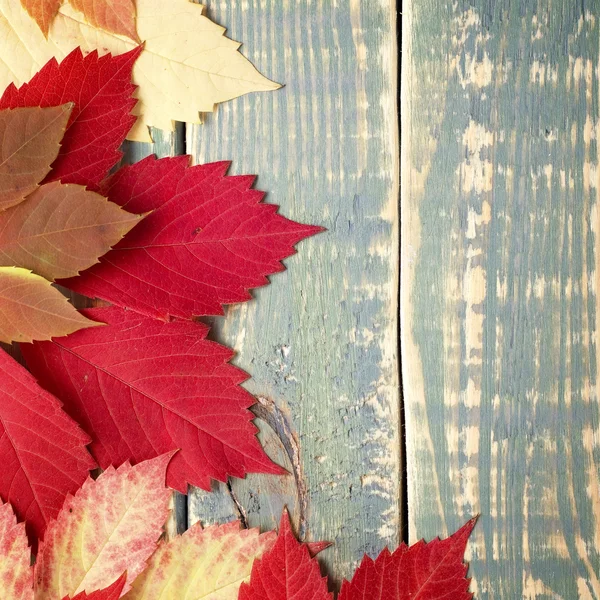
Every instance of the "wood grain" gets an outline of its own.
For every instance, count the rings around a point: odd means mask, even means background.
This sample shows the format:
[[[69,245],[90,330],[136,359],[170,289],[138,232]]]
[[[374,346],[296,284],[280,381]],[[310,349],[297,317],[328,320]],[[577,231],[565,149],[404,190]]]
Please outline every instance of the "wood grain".
[[[406,412],[409,518],[411,539],[450,533],[476,512],[482,514],[470,547],[473,588],[478,599],[544,598],[549,599],[600,598],[600,443],[598,389],[598,239],[598,86],[600,8],[596,3],[552,0],[542,2],[414,0],[405,4],[403,33],[402,112],[402,246],[401,319],[404,392]]]
[[[259,409],[266,448],[294,473],[282,478],[255,476],[231,483],[232,497],[226,485],[218,486],[216,494],[193,493],[190,502],[190,520],[221,520],[241,512],[249,525],[272,529],[278,521],[284,501],[291,505],[302,538],[332,540],[336,545],[322,554],[324,561],[337,578],[349,575],[364,551],[373,554],[388,544],[397,546],[401,531],[399,400],[397,356],[398,223],[397,59],[395,2],[383,0],[366,3],[355,0],[342,3],[278,0],[249,0],[243,3],[208,1],[208,16],[228,29],[228,36],[243,41],[242,52],[267,76],[286,85],[276,93],[250,95],[219,106],[203,125],[187,127],[187,147],[197,163],[232,159],[231,173],[259,173],[257,187],[268,191],[267,201],[281,205],[281,212],[292,219],[326,226],[328,232],[300,244],[298,256],[286,260],[287,272],[273,276],[271,285],[255,292],[255,301],[229,309],[225,318],[216,320],[214,336],[240,352],[234,361],[252,375],[247,388],[264,399]]]

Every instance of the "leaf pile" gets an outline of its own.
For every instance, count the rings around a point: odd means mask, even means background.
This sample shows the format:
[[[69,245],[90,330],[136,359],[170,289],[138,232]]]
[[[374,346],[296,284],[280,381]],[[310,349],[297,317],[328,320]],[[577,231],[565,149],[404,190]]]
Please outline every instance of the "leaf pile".
[[[120,147],[134,120],[132,70],[142,51],[138,48],[117,57],[74,51],[60,64],[53,59],[22,87],[10,86],[0,99],[0,215],[0,341],[22,343],[21,351],[33,376],[0,350],[0,456],[8,459],[0,476],[0,498],[12,504],[19,519],[25,519],[32,541],[43,538],[47,523],[56,516],[67,495],[78,489],[91,468],[140,462],[179,449],[167,472],[167,484],[185,493],[189,484],[209,489],[211,481],[253,472],[282,473],[259,445],[249,408],[255,401],[240,385],[248,376],[229,364],[233,351],[206,339],[209,327],[194,320],[199,315],[222,315],[224,305],[249,300],[251,288],[268,284],[268,276],[284,269],[280,261],[294,252],[294,244],[321,229],[294,223],[277,214],[277,207],[263,203],[264,194],[252,188],[254,176],[227,176],[228,163],[191,166],[189,157],[158,159],[153,157],[108,174],[121,158]],[[78,312],[54,285],[55,281],[76,292],[111,303],[112,307]]]
[[[196,524],[183,534],[168,541],[160,540],[167,515],[170,492],[164,485],[165,470],[173,454],[166,454],[133,467],[126,463],[117,469],[109,468],[95,481],[89,478],[75,495],[67,498],[64,508],[50,525],[32,568],[23,525],[17,525],[9,505],[0,506],[0,574],[5,600],[115,600],[120,597],[130,600],[236,600],[332,600],[332,595],[308,544],[299,543],[293,534],[287,512],[282,515],[278,537],[272,532],[260,535],[257,529],[241,529],[238,522],[204,528]],[[351,582],[343,582],[339,600],[470,600],[463,556],[469,535],[474,525],[474,519],[448,539],[399,547],[394,553],[384,550],[375,560],[365,557]]]
[[[199,113],[212,112],[217,104],[250,92],[275,90],[280,86],[261,75],[239,51],[240,44],[224,36],[225,30],[203,15],[204,6],[184,0],[63,0],[0,0],[0,90],[11,84],[19,86],[26,82],[48,61],[54,58],[60,61],[78,47],[86,54],[96,51],[103,53],[122,54],[137,47],[141,40],[144,45],[133,73],[134,82],[139,86],[135,97],[139,100],[133,111],[138,119],[128,137],[138,141],[150,141],[148,125],[172,131],[174,121],[200,123]]]

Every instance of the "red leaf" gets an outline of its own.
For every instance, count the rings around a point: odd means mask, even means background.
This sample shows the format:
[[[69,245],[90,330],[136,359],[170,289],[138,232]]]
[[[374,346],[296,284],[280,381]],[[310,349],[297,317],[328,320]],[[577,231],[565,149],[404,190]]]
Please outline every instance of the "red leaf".
[[[332,546],[332,542],[324,541],[318,541],[316,542],[307,542],[306,545],[309,551],[311,557],[315,557],[318,554],[331,546]]]
[[[462,561],[468,539],[477,519],[472,519],[450,537],[443,540],[437,539],[427,544],[422,540],[409,547],[405,543],[392,553],[385,549],[374,561],[365,555],[351,582],[344,581],[339,600],[471,600],[472,594],[468,591],[470,580],[465,578],[468,566]]]
[[[121,596],[122,591],[125,585],[127,577],[124,574],[113,584],[107,588],[87,594],[83,592],[74,597],[72,600],[118,600]],[[63,600],[70,600],[66,596]]]
[[[12,504],[19,519],[27,521],[28,534],[41,537],[49,520],[56,517],[68,493],[76,491],[82,484],[95,464],[85,447],[89,440],[87,436],[61,409],[61,405],[56,398],[41,388],[27,371],[4,352],[0,350],[0,454],[2,461],[0,472],[0,498]]]
[[[267,598],[271,600],[331,600],[332,596],[327,590],[327,580],[321,576],[318,562],[311,557],[307,544],[303,544],[297,541],[291,529],[288,512],[284,511],[281,519],[278,537],[274,547],[260,558],[256,560],[253,566],[250,582],[242,584],[239,595],[239,600],[263,600]]]
[[[250,298],[249,289],[269,283],[266,276],[284,269],[280,261],[295,252],[293,246],[304,238],[319,232],[321,228],[297,224],[277,214],[277,206],[261,203],[264,193],[251,188],[254,180],[252,176],[225,177],[229,162],[188,167],[189,156],[158,160],[151,157],[120,170],[103,186],[102,191],[110,200],[135,213],[153,212],[96,265],[78,277],[62,282],[68,287],[90,297],[97,297],[144,314],[166,320],[170,317],[190,318],[195,315],[223,315],[222,305],[245,301]]]
[[[6,90],[0,100],[0,109],[30,106],[55,106],[71,102],[75,103],[59,155],[45,182],[60,180],[64,183],[75,183],[95,189],[122,156],[119,148],[137,118],[130,114],[137,101],[132,96],[136,86],[131,83],[133,65],[141,51],[141,46],[119,56],[106,55],[98,58],[98,52],[93,52],[84,57],[79,49],[74,50],[60,64],[52,58],[33,78],[18,89],[12,83]]]
[[[250,422],[254,415],[246,408],[254,403],[254,398],[238,385],[247,378],[246,374],[227,363],[234,354],[230,349],[205,339],[209,329],[206,325],[187,321],[162,322],[113,307],[81,312],[109,325],[96,328],[93,335],[72,335],[45,343],[21,346],[28,365],[44,386],[59,393],[67,410],[93,438],[91,449],[102,468],[129,460],[137,462],[180,448],[167,470],[167,484],[183,493],[187,491],[186,482],[209,490],[211,478],[224,481],[228,475],[243,477],[248,472],[282,473],[264,453],[255,435],[257,428]]]

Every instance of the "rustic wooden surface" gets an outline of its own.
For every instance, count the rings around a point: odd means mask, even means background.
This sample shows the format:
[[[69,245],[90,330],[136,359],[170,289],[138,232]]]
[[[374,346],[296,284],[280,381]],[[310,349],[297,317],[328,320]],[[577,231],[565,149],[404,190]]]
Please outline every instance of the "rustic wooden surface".
[[[597,347],[599,319],[597,262],[599,258],[598,218],[599,48],[600,4],[581,0],[512,1],[508,0],[410,0],[404,7],[402,86],[402,369],[406,413],[409,525],[411,539],[452,532],[474,513],[482,513],[469,550],[476,599],[600,599],[600,440],[598,398],[599,351]]]
[[[225,318],[214,320],[213,338],[237,350],[235,363],[252,374],[246,387],[260,398],[255,410],[267,452],[291,472],[285,477],[250,475],[246,480],[214,485],[213,493],[191,490],[188,502],[188,521],[209,523],[240,518],[249,526],[276,528],[284,505],[289,506],[301,538],[336,542],[332,548],[322,553],[322,560],[337,579],[349,575],[364,552],[375,554],[387,544],[396,547],[401,535],[401,518],[397,301],[399,269],[397,71],[396,14],[393,0],[377,0],[366,9],[361,0],[351,0],[336,8],[332,2],[253,0],[242,2],[205,1],[208,16],[228,29],[228,36],[243,42],[242,51],[262,72],[286,86],[276,93],[250,95],[222,105],[199,126],[187,126],[185,148],[197,164],[232,159],[231,174],[258,173],[257,187],[268,191],[267,201],[281,206],[281,212],[292,219],[327,226],[328,232],[300,244],[298,255],[286,260],[287,271],[272,278],[272,284],[254,293],[256,300],[228,310]],[[131,145],[127,159],[133,161],[154,150],[161,155],[182,152],[183,136],[156,136],[154,145]],[[179,527],[186,513],[179,497]]]

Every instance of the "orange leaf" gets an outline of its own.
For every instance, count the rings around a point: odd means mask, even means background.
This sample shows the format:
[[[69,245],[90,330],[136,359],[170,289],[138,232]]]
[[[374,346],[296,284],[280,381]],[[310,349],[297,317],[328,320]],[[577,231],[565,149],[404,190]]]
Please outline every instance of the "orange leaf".
[[[168,507],[171,491],[165,487],[165,473],[172,454],[167,454],[132,467],[127,463],[116,469],[110,467],[95,481],[88,479],[74,497],[68,497],[58,519],[49,525],[39,552],[35,569],[35,600],[47,600],[75,596],[84,591],[88,594],[110,586],[126,571],[128,580],[122,593],[127,591],[133,581],[146,566],[146,562],[155,549],[169,512]]]
[[[0,213],[0,266],[16,265],[29,269],[49,280],[74,276],[91,266],[143,218],[131,214],[98,194],[77,185],[64,185],[54,182],[40,187],[23,202],[12,208]]]
[[[27,541],[24,524],[17,524],[16,519],[10,504],[0,505],[0,582],[3,598],[10,600],[33,600],[33,572],[30,566],[31,554]]]
[[[26,269],[14,267],[0,267],[0,341],[9,343],[14,341],[21,342],[30,342],[34,340],[48,340],[54,337],[62,337],[83,328],[102,325],[88,319],[79,313],[58,290],[53,287],[50,282]]]
[[[126,600],[150,600],[158,598],[162,600],[197,600],[201,598],[217,598],[221,600],[237,600],[239,587],[244,580],[249,578],[254,560],[272,547],[276,537],[274,531],[259,535],[259,529],[240,530],[240,523],[235,521],[224,525],[203,528],[197,524],[180,536],[167,543],[162,543],[150,560],[147,568],[135,582],[132,589],[126,596]]]
[[[50,170],[51,165],[58,155],[61,140],[65,132],[73,104],[66,104],[61,106],[44,108],[36,107],[19,108],[0,112],[0,211],[22,202],[27,195],[34,191]]]
[[[123,35],[139,42],[136,26],[136,8],[134,0],[69,0],[71,5],[77,10],[82,12],[91,25],[113,33]]]
[[[47,37],[52,22],[56,16],[63,0],[21,0],[22,5],[36,22],[46,37]]]

